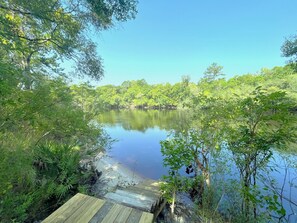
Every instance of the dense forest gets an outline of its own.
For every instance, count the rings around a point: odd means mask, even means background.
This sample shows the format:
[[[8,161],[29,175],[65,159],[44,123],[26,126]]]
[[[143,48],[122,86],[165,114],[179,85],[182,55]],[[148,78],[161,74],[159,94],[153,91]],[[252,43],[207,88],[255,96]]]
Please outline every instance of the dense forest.
[[[160,84],[150,85],[145,80],[127,81],[123,82],[120,86],[108,85],[94,88],[86,84],[78,85],[72,85],[71,89],[76,100],[80,102],[80,106],[86,111],[91,111],[95,113],[103,109],[129,109],[133,108],[146,109],[185,109],[193,107],[195,98],[202,96],[215,98],[230,99],[236,97],[244,97],[249,94],[257,87],[261,86],[269,92],[279,91],[285,91],[293,100],[297,100],[297,80],[295,67],[291,64],[284,67],[275,67],[271,69],[263,68],[258,74],[249,74],[237,76],[227,79],[217,74],[216,67],[222,69],[222,67],[214,63],[208,69],[198,83],[191,82],[189,76],[181,76],[181,82],[174,84]]]
[[[197,83],[192,82],[189,76],[182,76],[180,82],[175,84],[149,84],[144,80],[126,81],[119,86],[108,85],[95,88],[87,84],[69,85],[66,78],[74,75],[87,77],[99,80],[103,77],[103,70],[100,56],[96,54],[96,45],[86,34],[91,27],[97,32],[111,28],[117,22],[123,22],[135,18],[137,1],[125,0],[106,1],[86,0],[74,0],[70,1],[54,0],[42,1],[0,0],[0,178],[0,222],[31,222],[42,219],[72,196],[78,192],[90,193],[90,188],[98,176],[94,169],[85,169],[79,162],[84,159],[89,159],[99,151],[104,149],[108,142],[108,138],[97,121],[101,111],[109,109],[187,109],[193,124],[182,131],[176,131],[171,139],[161,142],[164,164],[170,170],[165,178],[164,192],[174,211],[175,194],[179,192],[191,192],[199,210],[203,210],[206,218],[226,219],[231,222],[255,222],[275,220],[282,221],[288,219],[283,204],[284,196],[276,190],[268,194],[262,194],[258,189],[259,170],[265,166],[273,154],[273,149],[288,150],[288,143],[296,143],[296,120],[297,100],[296,37],[286,40],[282,48],[283,55],[292,59],[288,65],[269,69],[265,68],[256,74],[249,74],[227,78],[223,74],[223,67],[212,63]],[[233,212],[220,213],[217,207],[220,202],[220,194],[215,196],[216,184],[210,160],[218,156],[218,152],[226,148],[232,153],[240,176],[238,188],[232,188],[237,202],[233,202]],[[184,177],[178,173],[183,166],[195,173],[194,177]],[[70,74],[63,71],[63,65],[67,63],[73,64],[75,68]]]

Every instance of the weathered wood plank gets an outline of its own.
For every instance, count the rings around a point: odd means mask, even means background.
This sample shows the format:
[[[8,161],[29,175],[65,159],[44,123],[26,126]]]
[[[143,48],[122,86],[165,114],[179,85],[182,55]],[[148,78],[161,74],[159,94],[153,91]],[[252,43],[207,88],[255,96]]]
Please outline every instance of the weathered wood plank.
[[[139,222],[139,221],[141,217],[143,212],[135,209],[134,208],[126,221],[126,223],[134,223]]]
[[[162,200],[162,195],[159,189],[160,183],[152,180],[147,180],[135,186],[116,190],[115,193],[109,193],[105,195],[105,198],[109,199],[115,202],[106,201],[93,197],[81,194],[77,194],[42,222],[47,223],[77,223],[75,222],[84,223],[96,223],[100,222],[107,223],[113,222],[122,223],[146,223],[153,222],[154,214],[158,215],[159,211],[163,209],[163,204],[156,212],[155,208]],[[147,212],[155,212],[153,214]]]
[[[141,201],[146,202],[153,204],[155,203],[156,199],[153,198],[145,195],[143,194],[135,193],[125,190],[116,190],[114,193],[127,197]]]
[[[110,209],[110,211],[109,212],[102,221],[102,223],[109,223],[114,222],[117,217],[121,211],[121,210],[123,207],[122,205],[116,204]]]
[[[154,200],[154,202],[155,206],[159,205],[160,201],[162,200],[161,197],[162,199],[162,194],[160,192],[156,192],[148,190],[142,189],[144,188],[129,187],[127,188],[122,189],[125,191],[131,192],[129,193],[134,193],[139,194],[144,196],[149,197],[153,200]]]
[[[105,195],[105,198],[112,200],[117,203],[118,203],[131,207],[139,209],[145,211],[150,212],[152,207],[152,203],[148,201],[143,201],[135,199],[120,195],[121,194],[109,193]]]
[[[152,191],[157,193],[161,193],[160,190],[160,186],[161,182],[147,181],[145,181],[141,183],[134,186],[134,187],[147,190]]]
[[[126,221],[131,213],[133,209],[129,207],[123,207],[121,211],[115,220],[114,223],[122,223],[126,222]]]
[[[65,223],[69,223],[78,222],[78,219],[80,219],[81,215],[87,211],[89,207],[91,207],[97,200],[96,198],[85,195],[83,196],[85,196],[87,200],[81,205],[80,206],[75,212],[64,221]]]
[[[103,205],[105,202],[106,201],[102,200],[96,198],[87,196],[90,198],[88,198],[89,200],[82,205],[79,209],[77,209],[76,213],[75,213],[66,220],[65,223],[70,223],[77,222],[84,223],[88,223],[96,213]]]
[[[89,222],[90,223],[96,223],[101,222],[110,210],[115,204],[112,202],[108,201],[107,200],[104,204],[99,210],[92,218]]]
[[[121,196],[133,199],[137,201],[138,201],[143,204],[147,204],[150,209],[144,210],[146,211],[153,212],[156,206],[158,205],[159,201],[159,197],[150,197],[140,193],[135,192],[137,191],[119,190],[117,190],[113,193],[117,194],[121,195]]]
[[[159,191],[146,190],[146,189],[138,187],[126,187],[128,188],[123,188],[123,190],[130,191],[130,192],[134,192],[136,193],[145,195],[149,197],[158,197],[162,196],[162,193]]]
[[[139,223],[152,223],[154,218],[154,215],[150,213],[144,212],[143,212],[141,217],[139,221]]]
[[[46,223],[54,223],[63,222],[69,217],[85,202],[86,202],[87,198],[85,195],[79,193],[77,194],[69,200],[63,205],[49,216],[43,221],[41,222]]]

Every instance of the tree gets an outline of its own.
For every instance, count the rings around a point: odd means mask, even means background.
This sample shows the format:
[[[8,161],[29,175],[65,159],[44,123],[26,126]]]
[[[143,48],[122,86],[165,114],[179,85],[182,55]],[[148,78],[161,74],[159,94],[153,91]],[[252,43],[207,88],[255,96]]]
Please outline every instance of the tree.
[[[292,63],[296,63],[297,61],[297,35],[295,36],[293,36],[287,39],[286,39],[281,48],[282,53],[284,57],[290,57]]]
[[[182,78],[182,84],[186,87],[189,85],[191,78],[189,75],[182,75],[181,80]]]
[[[163,157],[164,166],[169,167],[169,175],[164,177],[166,183],[163,187],[165,193],[171,192],[173,197],[172,202],[172,213],[174,208],[175,194],[180,191],[191,191],[191,195],[198,203],[201,208],[204,204],[204,195],[210,191],[212,185],[211,182],[211,166],[210,164],[211,156],[218,151],[219,147],[220,138],[218,109],[223,106],[218,101],[211,98],[200,96],[198,100],[200,100],[199,104],[195,104],[196,106],[193,112],[194,123],[194,127],[180,132],[179,131],[175,132],[174,137],[163,141],[161,141],[161,150]],[[190,174],[191,178],[183,176],[181,173],[182,168],[185,169],[187,174]]]
[[[203,79],[204,79],[209,82],[214,80],[218,78],[219,77],[225,75],[222,73],[223,67],[224,66],[221,66],[216,63],[212,63],[206,70],[204,73],[204,75]]]
[[[65,59],[74,61],[76,65],[76,73],[80,75],[88,75],[93,78],[100,79],[103,74],[100,57],[96,53],[96,46],[85,34],[92,26],[97,30],[107,29],[112,26],[115,21],[125,21],[135,17],[136,11],[136,0],[118,0],[114,1],[92,0],[72,0],[68,1],[58,0],[50,0],[46,1],[40,0],[29,1],[15,0],[0,0],[0,48],[4,50],[11,60],[18,66],[22,68],[26,83],[26,85],[30,85],[33,79],[32,72],[52,70],[59,73],[59,62]]]
[[[251,214],[256,221],[258,214],[257,205],[260,199],[255,192],[257,188],[258,171],[265,166],[273,154],[273,148],[278,147],[285,147],[290,141],[294,141],[296,136],[295,129],[296,117],[291,111],[295,103],[287,97],[285,92],[278,91],[269,93],[259,87],[248,97],[235,101],[235,104],[230,103],[227,109],[229,112],[225,111],[229,121],[229,125],[226,124],[226,141],[233,154],[235,162],[239,170],[242,186],[242,192],[243,196],[242,205],[242,211],[249,222]],[[284,210],[281,206],[279,212],[281,215]]]

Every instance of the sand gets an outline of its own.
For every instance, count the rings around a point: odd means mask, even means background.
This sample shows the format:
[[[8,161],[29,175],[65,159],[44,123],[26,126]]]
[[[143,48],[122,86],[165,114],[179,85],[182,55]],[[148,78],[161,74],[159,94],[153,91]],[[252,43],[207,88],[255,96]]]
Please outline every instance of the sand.
[[[108,192],[113,191],[118,187],[125,187],[137,184],[145,180],[145,178],[139,175],[128,168],[121,164],[111,157],[104,153],[100,152],[95,158],[93,164],[95,167],[101,174],[100,178],[94,186],[93,191],[96,195],[103,196]]]

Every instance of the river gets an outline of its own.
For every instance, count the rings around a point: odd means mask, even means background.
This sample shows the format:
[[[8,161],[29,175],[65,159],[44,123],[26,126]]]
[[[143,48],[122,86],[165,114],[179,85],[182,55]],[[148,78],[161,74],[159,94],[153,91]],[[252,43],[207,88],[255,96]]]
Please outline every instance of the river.
[[[178,111],[163,111],[151,110],[145,111],[139,110],[127,111],[129,110],[119,111],[113,110],[100,114],[99,121],[111,138],[116,139],[108,153],[111,156],[122,164],[144,177],[155,179],[159,179],[167,173],[167,169],[163,166],[163,158],[160,149],[160,141],[166,139],[172,131],[176,131],[186,129],[190,124],[190,120],[188,120],[186,112]],[[268,165],[274,167],[273,170],[268,171],[268,176],[265,172],[261,173],[267,178],[266,184],[270,176],[275,182],[275,187],[283,188],[285,196],[297,203],[297,180],[296,165],[297,155],[281,153],[274,150],[274,155]],[[288,214],[293,214],[290,218],[290,222],[297,222],[297,207],[284,201],[284,206]],[[232,172],[236,172],[236,168],[233,164]],[[234,177],[234,175],[225,177]]]

